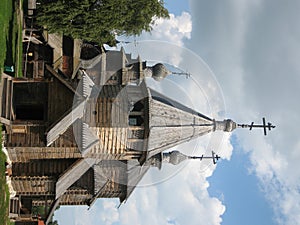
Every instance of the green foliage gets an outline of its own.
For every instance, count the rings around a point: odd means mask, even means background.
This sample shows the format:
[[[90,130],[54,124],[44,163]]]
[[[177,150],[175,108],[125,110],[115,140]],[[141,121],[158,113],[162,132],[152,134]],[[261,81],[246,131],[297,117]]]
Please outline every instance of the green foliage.
[[[53,221],[52,223],[52,221],[47,224],[49,225],[59,225],[57,220]]]
[[[115,35],[138,35],[143,31],[151,31],[151,30],[156,18],[168,18],[169,16],[167,9],[165,9],[163,0],[95,0],[42,0],[41,6],[38,10],[38,21],[41,25],[45,25],[49,32],[57,32],[77,38],[97,42],[101,44],[107,43],[111,43],[115,41]]]

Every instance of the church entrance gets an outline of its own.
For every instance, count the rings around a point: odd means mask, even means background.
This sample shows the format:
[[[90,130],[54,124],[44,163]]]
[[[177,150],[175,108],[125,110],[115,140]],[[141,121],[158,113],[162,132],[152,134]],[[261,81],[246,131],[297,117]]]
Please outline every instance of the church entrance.
[[[21,120],[44,120],[44,106],[40,104],[38,105],[17,105],[16,108],[16,119]]]

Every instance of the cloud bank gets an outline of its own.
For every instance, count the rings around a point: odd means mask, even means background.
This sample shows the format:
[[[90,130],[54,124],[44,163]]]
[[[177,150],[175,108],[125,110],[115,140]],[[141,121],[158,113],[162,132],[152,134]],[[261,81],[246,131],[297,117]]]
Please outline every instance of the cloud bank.
[[[246,131],[235,132],[244,151],[249,152],[252,164],[251,170],[259,178],[261,187],[275,212],[277,223],[286,225],[299,224],[300,198],[300,170],[299,166],[300,152],[299,136],[297,130],[300,120],[299,116],[300,106],[297,102],[300,95],[300,81],[298,60],[300,55],[300,38],[299,15],[300,1],[283,2],[278,0],[272,1],[242,1],[238,0],[222,1],[201,1],[191,0],[191,4],[193,23],[193,30],[190,44],[205,60],[211,66],[222,86],[227,106],[228,115],[242,122],[261,121],[261,117],[265,116],[278,127],[263,138],[260,131],[254,131],[250,134]]]

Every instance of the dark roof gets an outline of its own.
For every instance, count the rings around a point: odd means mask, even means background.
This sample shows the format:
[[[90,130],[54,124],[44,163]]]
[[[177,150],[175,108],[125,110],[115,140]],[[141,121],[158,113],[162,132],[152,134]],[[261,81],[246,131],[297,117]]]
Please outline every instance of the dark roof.
[[[176,108],[180,109],[184,111],[198,116],[206,119],[210,121],[214,121],[212,119],[190,108],[185,106],[182,104],[160,93],[150,88],[149,87],[151,95],[153,99],[161,102],[168,105],[173,107]]]

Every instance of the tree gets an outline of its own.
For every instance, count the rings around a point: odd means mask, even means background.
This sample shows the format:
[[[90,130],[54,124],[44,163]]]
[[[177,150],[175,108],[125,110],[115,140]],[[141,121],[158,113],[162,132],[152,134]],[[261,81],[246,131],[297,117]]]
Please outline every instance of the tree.
[[[115,42],[115,35],[139,35],[143,31],[151,31],[156,18],[168,18],[169,16],[167,9],[164,6],[163,0],[84,0],[42,0],[40,7],[38,10],[38,23],[47,27],[49,32],[56,32],[76,38],[97,42],[101,44]]]
[[[57,220],[53,221],[52,221],[47,224],[49,225],[59,225]]]

